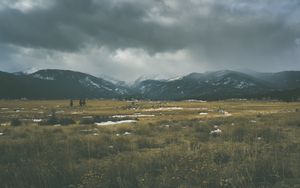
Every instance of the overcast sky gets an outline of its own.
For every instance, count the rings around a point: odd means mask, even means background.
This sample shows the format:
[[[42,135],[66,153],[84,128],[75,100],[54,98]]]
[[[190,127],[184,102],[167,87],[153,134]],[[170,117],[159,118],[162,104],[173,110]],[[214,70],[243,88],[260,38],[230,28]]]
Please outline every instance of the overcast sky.
[[[11,72],[51,68],[76,70],[97,75],[106,75],[127,81],[135,79],[141,75],[158,74],[166,76],[225,69],[247,69],[271,72],[286,70],[300,70],[300,0],[294,0],[134,0],[0,0],[0,70]]]

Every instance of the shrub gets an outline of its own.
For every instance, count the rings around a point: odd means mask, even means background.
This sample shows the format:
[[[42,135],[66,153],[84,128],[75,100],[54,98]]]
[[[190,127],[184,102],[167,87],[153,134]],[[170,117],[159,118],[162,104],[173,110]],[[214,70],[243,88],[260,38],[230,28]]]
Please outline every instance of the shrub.
[[[19,119],[15,118],[16,119],[12,119],[10,124],[12,125],[10,126],[21,126],[22,124],[22,123]]]
[[[94,124],[95,122],[96,121],[92,118],[82,118],[79,123],[82,124],[86,124],[84,125],[90,124]]]
[[[195,131],[198,132],[205,133],[209,133],[210,131],[210,127],[207,125],[196,125],[195,127]]]
[[[143,148],[153,148],[157,147],[157,144],[154,143],[156,142],[152,139],[146,138],[139,138],[137,141],[138,148],[142,149]]]
[[[75,122],[73,119],[69,118],[61,118],[63,119],[59,119],[59,124],[64,125],[68,125],[76,123]]]
[[[215,152],[213,160],[215,163],[220,165],[221,164],[225,164],[229,162],[230,158],[230,157],[227,153],[223,151],[220,151],[216,153]]]
[[[56,116],[52,116],[44,122],[41,123],[41,125],[58,125],[56,124],[64,125],[68,125],[73,124],[76,122],[71,118],[57,118]]]

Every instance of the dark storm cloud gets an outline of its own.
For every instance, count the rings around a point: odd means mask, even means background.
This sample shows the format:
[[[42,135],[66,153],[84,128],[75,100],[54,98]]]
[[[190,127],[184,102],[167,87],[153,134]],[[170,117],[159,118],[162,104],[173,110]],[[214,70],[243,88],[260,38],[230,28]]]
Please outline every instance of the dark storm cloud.
[[[151,3],[142,2],[101,0],[103,1],[81,0],[57,0],[51,7],[44,9],[38,9],[27,12],[23,12],[16,9],[8,8],[0,12],[0,39],[2,43],[11,43],[17,45],[46,48],[50,49],[71,51],[79,49],[90,43],[94,43],[114,48],[125,47],[143,47],[155,50],[160,50],[176,47],[176,41],[173,42],[168,40],[173,34],[169,33],[170,28],[166,29],[154,23],[146,23],[142,20],[153,6]]]
[[[105,62],[90,62],[89,66],[99,67],[103,70],[112,70],[121,64],[113,66],[111,61],[120,61],[127,76],[137,70],[132,68],[131,62],[139,62],[139,67],[147,67],[152,60],[163,64],[170,59],[172,53],[181,61],[187,61],[177,65],[180,74],[180,69],[186,65],[190,67],[195,67],[196,71],[202,71],[206,69],[235,68],[249,68],[256,69],[259,65],[262,70],[267,70],[272,66],[272,70],[291,69],[299,69],[300,45],[300,1],[294,0],[258,0],[254,1],[242,0],[189,0],[185,1],[177,0],[59,0],[18,0],[12,1],[0,0],[0,43],[3,49],[9,46],[15,46],[15,54],[11,50],[5,55],[1,53],[0,61],[9,65],[16,53],[24,53],[28,47],[32,50],[43,50],[38,53],[32,53],[28,54],[35,57],[30,60],[41,61],[38,67],[43,67],[43,58],[38,58],[44,54],[48,57],[54,57],[61,61],[62,68],[67,64],[61,56],[71,57],[69,53],[78,53],[87,56],[91,54],[85,49],[98,48],[105,48],[107,52],[99,54],[99,60],[105,59]],[[113,57],[123,49],[121,60]],[[95,58],[84,57],[85,61],[95,61]],[[156,65],[158,72],[163,67]],[[39,2],[39,6],[35,6],[34,2]],[[50,51],[55,54],[49,56]]]

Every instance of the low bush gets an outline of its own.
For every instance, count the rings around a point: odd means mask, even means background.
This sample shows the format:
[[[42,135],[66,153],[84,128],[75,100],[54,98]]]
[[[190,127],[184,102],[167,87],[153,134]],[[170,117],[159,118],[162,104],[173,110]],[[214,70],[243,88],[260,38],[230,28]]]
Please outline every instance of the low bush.
[[[21,126],[22,124],[22,123],[19,119],[15,118],[11,120],[10,125],[15,127],[16,126]]]

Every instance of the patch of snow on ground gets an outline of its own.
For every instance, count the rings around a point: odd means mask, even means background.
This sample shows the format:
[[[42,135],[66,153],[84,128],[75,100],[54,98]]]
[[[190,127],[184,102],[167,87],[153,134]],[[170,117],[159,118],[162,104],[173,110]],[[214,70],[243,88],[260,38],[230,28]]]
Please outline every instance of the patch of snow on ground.
[[[73,115],[82,114],[82,112],[72,112],[71,114]]]
[[[211,133],[209,134],[214,135],[219,135],[223,132],[221,131],[223,130],[217,129],[209,132]]]
[[[117,121],[113,122],[115,121],[110,121],[98,123],[96,122],[95,124],[99,126],[115,125],[118,124],[131,123],[138,122],[135,120],[124,120],[120,121]]]
[[[226,111],[224,113],[225,116],[232,116],[232,114]]]
[[[62,110],[61,111],[57,111],[54,113],[58,114],[62,114],[66,112]]]
[[[42,119],[33,119],[32,121],[36,123],[42,122]]]
[[[202,100],[190,99],[185,101],[190,102],[195,102],[206,103],[207,101]]]
[[[111,117],[116,118],[124,118],[128,117],[132,118],[145,117],[153,117],[156,115],[152,115],[140,114],[135,114],[131,115],[114,115]]]
[[[179,110],[183,110],[183,108],[181,107],[162,107],[160,108],[155,108],[145,109],[142,111],[166,111]]]

